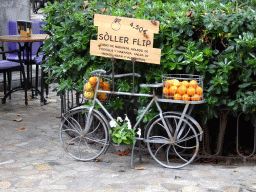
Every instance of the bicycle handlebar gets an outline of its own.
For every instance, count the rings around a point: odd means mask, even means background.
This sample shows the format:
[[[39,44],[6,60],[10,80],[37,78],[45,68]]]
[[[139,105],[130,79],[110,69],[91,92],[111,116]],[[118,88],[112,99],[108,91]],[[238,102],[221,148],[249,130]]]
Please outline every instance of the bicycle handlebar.
[[[102,74],[106,74],[106,71],[102,69],[97,69],[99,70],[95,70],[90,73],[92,75],[94,75],[98,73]]]

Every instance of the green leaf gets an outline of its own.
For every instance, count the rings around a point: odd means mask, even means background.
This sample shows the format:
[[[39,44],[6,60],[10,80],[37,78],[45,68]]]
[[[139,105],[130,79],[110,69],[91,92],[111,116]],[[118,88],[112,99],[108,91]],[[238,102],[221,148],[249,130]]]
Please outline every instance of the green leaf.
[[[237,86],[240,88],[245,88],[251,85],[251,83],[244,83]]]
[[[223,29],[223,30],[225,33],[229,32],[229,28],[226,24]]]
[[[172,53],[175,55],[183,54],[184,52],[176,50]]]

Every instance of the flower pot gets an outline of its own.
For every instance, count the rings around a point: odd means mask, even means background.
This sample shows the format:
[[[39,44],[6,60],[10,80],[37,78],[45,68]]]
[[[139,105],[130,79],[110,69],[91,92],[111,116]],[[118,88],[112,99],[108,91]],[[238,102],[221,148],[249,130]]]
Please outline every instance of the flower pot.
[[[130,146],[128,145],[123,145],[113,144],[113,145],[115,148],[119,156],[120,155],[127,155],[130,151]]]

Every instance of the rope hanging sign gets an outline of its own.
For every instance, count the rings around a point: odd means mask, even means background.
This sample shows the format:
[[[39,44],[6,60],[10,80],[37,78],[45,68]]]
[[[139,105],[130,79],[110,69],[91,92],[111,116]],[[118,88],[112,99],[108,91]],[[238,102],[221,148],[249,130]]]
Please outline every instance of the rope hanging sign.
[[[123,17],[110,16],[106,15],[94,14],[94,26],[98,26],[98,31],[97,40],[90,40],[90,54],[93,55],[118,59],[126,60],[130,60],[133,58],[135,58],[137,62],[142,62],[156,64],[160,64],[161,54],[161,49],[153,48],[154,33],[159,33],[159,22],[157,21],[145,20]]]

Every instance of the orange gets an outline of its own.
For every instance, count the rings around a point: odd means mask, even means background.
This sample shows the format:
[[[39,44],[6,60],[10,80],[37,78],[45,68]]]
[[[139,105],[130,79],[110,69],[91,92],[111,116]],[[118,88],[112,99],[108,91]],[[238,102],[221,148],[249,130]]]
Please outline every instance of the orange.
[[[198,86],[195,91],[196,94],[200,96],[202,96],[203,91],[202,87]]]
[[[104,80],[100,79],[100,83],[99,86],[102,87],[103,87],[103,81]]]
[[[178,93],[181,95],[183,95],[187,93],[187,89],[184,85],[180,85],[182,86],[178,87]]]
[[[171,99],[173,97],[169,95],[165,95],[165,96],[167,99]]]
[[[88,83],[84,85],[84,90],[87,92],[93,92],[95,88],[95,87],[88,82]]]
[[[194,94],[194,95],[191,99],[191,101],[197,101],[201,100],[202,97],[196,94]]]
[[[106,81],[104,81],[103,84],[103,90],[110,91],[110,83]]]
[[[186,101],[190,101],[190,97],[186,94],[185,93],[182,97],[182,100]]]
[[[166,80],[164,84],[165,84],[165,87],[170,88],[172,83],[172,80]]]
[[[84,97],[88,99],[93,99],[94,97],[94,92],[87,92],[85,91],[84,93]]]
[[[175,95],[177,93],[178,89],[176,86],[171,86],[170,89],[169,93],[170,91],[170,95]]]
[[[163,88],[163,93],[166,95],[170,95],[170,89],[166,87]]]
[[[174,95],[173,99],[176,100],[181,100],[181,95],[177,93],[177,94]]]
[[[107,98],[107,93],[100,93],[99,98],[99,100],[106,100]]]
[[[191,87],[196,88],[198,85],[197,81],[193,80],[192,79],[189,83],[189,87]]]
[[[180,86],[180,84],[179,80],[175,79],[172,79],[172,83],[171,86],[176,86],[176,87]]]
[[[98,78],[99,77],[93,77],[95,76],[89,78],[89,82],[90,84],[95,86],[97,84]]]
[[[100,96],[101,93],[99,92],[98,91],[97,96]],[[103,90],[100,86],[98,89],[99,90]]]
[[[190,86],[187,90],[188,97],[189,95],[190,97],[194,95],[195,93],[195,88],[191,87]]]
[[[173,86],[177,86],[177,88],[180,84],[179,80],[175,79],[171,79],[170,81],[169,79],[165,81],[165,86],[169,88],[169,87]]]
[[[185,86],[187,89],[189,85],[188,81],[182,81],[181,83],[181,87],[182,85]]]

